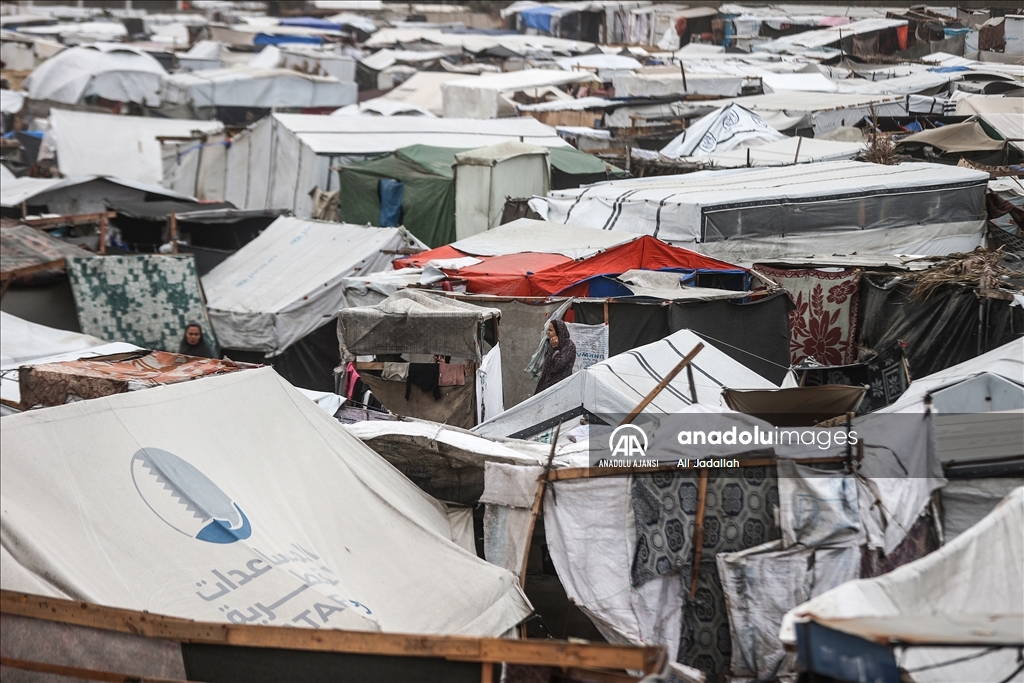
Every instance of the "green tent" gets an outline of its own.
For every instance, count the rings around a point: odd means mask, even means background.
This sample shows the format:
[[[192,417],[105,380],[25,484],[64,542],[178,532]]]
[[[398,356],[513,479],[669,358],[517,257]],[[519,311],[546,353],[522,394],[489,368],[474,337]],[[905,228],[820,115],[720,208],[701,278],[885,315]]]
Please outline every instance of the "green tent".
[[[403,182],[402,211],[402,224],[414,235],[432,248],[449,244],[456,240],[455,217],[455,188],[453,167],[455,155],[468,150],[462,149],[413,145],[379,158],[347,165],[339,169],[340,184],[339,211],[341,220],[348,223],[378,225],[380,214],[379,180],[391,179]],[[593,156],[569,147],[550,148],[550,162],[553,169],[568,178],[577,177],[576,185],[562,183],[562,187],[575,187],[580,184],[605,179],[609,173],[614,177],[623,177],[625,173]]]

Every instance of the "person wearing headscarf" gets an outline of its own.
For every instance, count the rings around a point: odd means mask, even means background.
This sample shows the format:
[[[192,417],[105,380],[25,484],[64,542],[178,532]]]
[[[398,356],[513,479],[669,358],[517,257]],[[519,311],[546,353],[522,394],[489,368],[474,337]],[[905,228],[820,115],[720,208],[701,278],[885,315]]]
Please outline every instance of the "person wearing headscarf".
[[[574,343],[571,339],[565,322],[559,319],[550,320],[547,327],[548,344],[541,373],[535,393],[539,393],[565,379],[572,374],[576,358],[576,348]]]
[[[186,327],[184,335],[179,345],[178,353],[198,357],[213,358],[214,355],[204,338],[201,326],[196,322],[189,322]]]

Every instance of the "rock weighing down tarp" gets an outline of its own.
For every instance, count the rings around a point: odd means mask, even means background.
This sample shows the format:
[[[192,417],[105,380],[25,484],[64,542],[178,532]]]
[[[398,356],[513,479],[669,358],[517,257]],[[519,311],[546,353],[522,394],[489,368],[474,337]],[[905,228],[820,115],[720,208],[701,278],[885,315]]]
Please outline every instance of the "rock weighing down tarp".
[[[212,351],[216,352],[215,340],[200,289],[194,261],[191,257],[156,255],[130,255],[101,257],[68,257],[67,270],[75,300],[79,323],[83,332],[108,341],[128,342],[144,348],[176,352],[189,322],[198,322]]]
[[[204,276],[203,283],[208,307],[221,347],[264,352],[269,357],[278,355],[305,336],[329,323],[339,309],[345,306],[343,278],[385,270],[399,249],[425,246],[401,228],[381,228],[280,217],[256,238]]]
[[[970,251],[981,244],[985,222],[984,196],[988,177],[986,173],[939,164],[909,163],[889,166],[850,161],[836,161],[768,169],[737,169],[607,182],[572,190],[553,191],[546,197],[535,197],[529,204],[547,220],[577,226],[628,231],[655,236],[670,243],[690,247],[719,258],[741,262],[819,253],[858,252],[929,254]]]
[[[528,615],[531,609],[512,574],[484,562],[453,543],[447,511],[270,370],[266,368],[4,417],[0,426],[4,474],[0,487],[3,516],[2,588],[206,621],[498,637]]]

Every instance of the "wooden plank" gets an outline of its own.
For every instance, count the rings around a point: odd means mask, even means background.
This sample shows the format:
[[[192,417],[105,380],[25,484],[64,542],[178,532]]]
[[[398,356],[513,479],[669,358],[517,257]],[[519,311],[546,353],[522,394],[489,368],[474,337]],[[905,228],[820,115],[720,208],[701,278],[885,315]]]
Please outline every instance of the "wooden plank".
[[[678,374],[681,370],[689,364],[692,360],[704,347],[703,343],[698,343],[658,384],[627,416],[621,424],[630,424]]]
[[[384,364],[383,362],[354,362],[353,364],[356,370],[383,370]]]
[[[112,211],[108,212],[66,215],[54,217],[22,218],[21,222],[28,226],[43,230],[51,228],[95,224],[99,224],[102,218],[110,219],[116,217],[116,213]]]
[[[393,656],[437,657],[451,660],[479,662],[508,662],[541,666],[577,666],[607,669],[629,669],[648,670],[665,655],[662,647],[641,647],[542,640],[507,640],[458,636],[415,635],[251,625],[221,624],[195,621],[85,603],[1,590],[0,595],[0,613],[8,614],[180,642]]]
[[[0,666],[9,667],[15,669],[93,681],[102,681],[110,683],[188,683],[182,680],[153,677],[144,677],[132,674],[126,674],[76,667],[45,663],[0,656]]]
[[[698,486],[694,540],[693,541],[693,558],[691,566],[691,582],[689,591],[691,599],[696,595],[699,577],[699,572],[704,536],[704,523],[708,472],[706,468],[701,468]]]
[[[8,281],[18,277],[25,276],[39,272],[60,269],[66,266],[65,259],[61,259],[0,273],[0,281]],[[83,251],[83,255],[89,253]]]

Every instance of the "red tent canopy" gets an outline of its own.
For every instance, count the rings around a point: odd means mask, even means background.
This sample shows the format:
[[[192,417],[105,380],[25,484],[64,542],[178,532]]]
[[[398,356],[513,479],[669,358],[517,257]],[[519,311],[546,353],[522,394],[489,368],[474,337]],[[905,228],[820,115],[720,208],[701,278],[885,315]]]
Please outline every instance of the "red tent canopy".
[[[589,279],[600,275],[615,276],[633,269],[657,270],[676,269],[736,271],[745,269],[682,248],[670,246],[651,236],[642,236],[637,239],[610,248],[589,258],[576,261],[559,254],[527,252],[495,256],[477,256],[482,263],[452,271],[444,271],[447,275],[466,279],[468,293],[510,296],[549,296],[558,294],[578,296],[589,296]],[[395,268],[410,267],[421,267],[431,260],[461,258],[469,255],[449,245],[417,254],[394,262]]]

